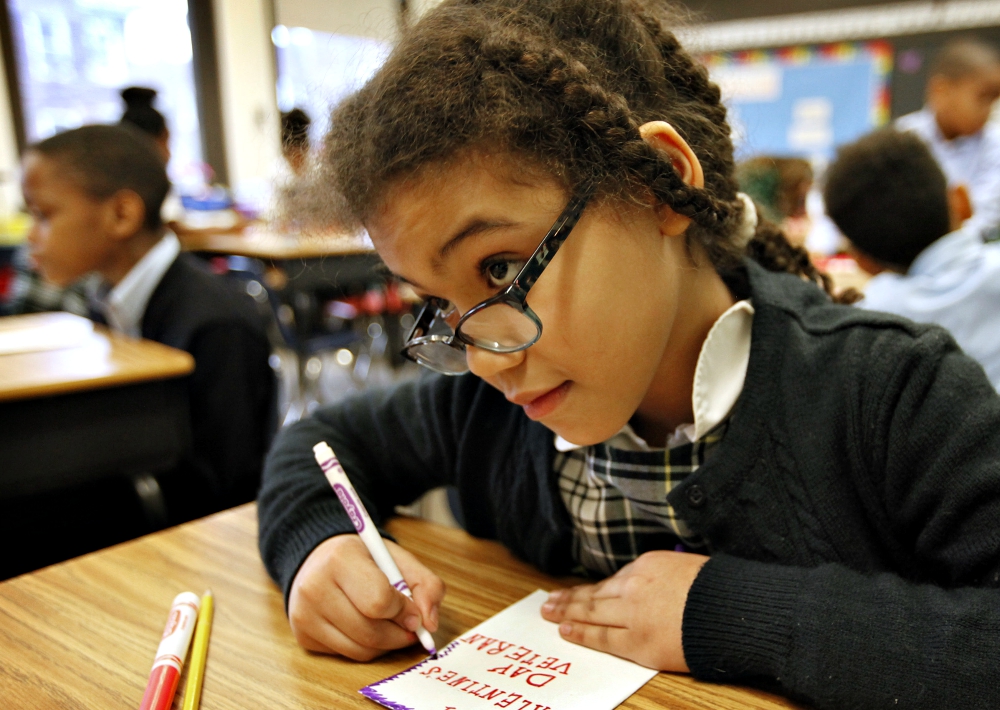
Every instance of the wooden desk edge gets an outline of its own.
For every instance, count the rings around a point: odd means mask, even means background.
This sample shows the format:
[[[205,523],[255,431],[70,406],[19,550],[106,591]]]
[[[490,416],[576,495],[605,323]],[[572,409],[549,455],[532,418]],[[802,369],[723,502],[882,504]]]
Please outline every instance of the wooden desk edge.
[[[144,340],[142,347],[160,351],[159,355],[163,356],[155,373],[147,376],[131,376],[124,377],[118,372],[112,372],[105,375],[85,379],[71,380],[57,380],[0,390],[0,402],[6,402],[102,389],[111,386],[125,386],[139,383],[173,379],[185,376],[193,372],[195,365],[193,356],[186,352],[154,341]],[[114,348],[116,341],[125,340],[132,341],[124,336],[111,333],[99,325],[95,331],[108,338]]]
[[[239,256],[275,261],[285,261],[370,254],[374,253],[374,249],[360,241],[338,237],[327,238],[306,236],[297,241],[286,243],[268,243],[240,233],[228,233],[210,236],[191,235],[180,238],[184,251]]]

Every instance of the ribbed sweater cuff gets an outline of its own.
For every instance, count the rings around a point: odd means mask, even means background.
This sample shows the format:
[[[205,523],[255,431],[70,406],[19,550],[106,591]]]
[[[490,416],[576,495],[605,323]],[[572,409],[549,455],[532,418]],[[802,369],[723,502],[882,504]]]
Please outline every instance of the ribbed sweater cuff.
[[[705,680],[734,682],[740,679],[758,678],[781,679],[789,656],[793,624],[793,613],[803,580],[803,569],[749,561],[726,555],[712,556],[704,566],[690,589],[684,612],[682,632],[684,655],[693,676]]]
[[[287,525],[278,535],[281,541],[274,555],[273,566],[284,595],[286,612],[290,587],[299,569],[307,557],[320,543],[336,535],[354,533],[355,529],[337,499],[319,501],[298,511],[293,525]],[[387,539],[395,539],[379,526],[380,535]]]

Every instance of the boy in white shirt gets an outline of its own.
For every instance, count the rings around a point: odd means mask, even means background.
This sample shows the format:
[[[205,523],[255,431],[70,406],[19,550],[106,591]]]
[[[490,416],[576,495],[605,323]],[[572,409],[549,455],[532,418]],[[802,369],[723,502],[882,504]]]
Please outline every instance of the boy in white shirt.
[[[861,307],[895,313],[915,321],[940,324],[949,330],[963,349],[982,364],[995,388],[1000,387],[1000,245],[984,243],[972,220],[968,194],[962,185],[948,188],[945,177],[925,144],[912,134],[883,129],[842,148],[828,171],[824,196],[829,215],[853,245],[861,268],[875,275],[866,288]]]
[[[969,192],[975,214],[967,227],[989,237],[994,236],[1000,224],[1000,127],[988,122],[991,111],[1000,94],[1000,54],[992,45],[970,40],[961,40],[947,44],[934,59],[926,88],[926,103],[922,110],[898,118],[894,125],[900,131],[912,131],[928,145],[945,174],[950,186],[964,185]]]

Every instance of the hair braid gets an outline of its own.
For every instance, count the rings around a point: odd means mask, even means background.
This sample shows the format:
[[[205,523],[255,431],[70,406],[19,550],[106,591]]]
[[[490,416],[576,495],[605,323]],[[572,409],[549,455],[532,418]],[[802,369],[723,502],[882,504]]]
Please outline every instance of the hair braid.
[[[701,246],[718,270],[731,269],[747,254],[771,270],[792,272],[830,288],[802,251],[791,247],[777,228],[761,223],[749,247],[738,237],[745,207],[738,197],[730,130],[718,87],[665,26],[677,15],[666,0],[444,0],[407,30],[383,67],[360,91],[336,109],[326,144],[321,194],[327,203],[332,190],[353,221],[362,222],[379,207],[389,183],[472,150],[513,153],[540,165],[570,189],[587,182],[605,197],[644,202],[651,192],[656,201],[693,220],[687,238]],[[688,143],[703,167],[704,188],[685,184],[671,160],[641,139],[640,126],[656,119],[669,122]]]
[[[642,122],[637,118],[623,95],[609,91],[595,79],[583,63],[572,59],[558,49],[524,50],[514,65],[514,73],[543,87],[561,101],[568,111],[577,116],[580,123],[601,141],[595,147],[603,158],[613,151],[621,151],[623,166],[639,175],[641,183],[647,185],[659,200],[708,230],[715,230],[738,216],[730,203],[715,198],[707,191],[684,183],[674,166],[640,137],[639,128]]]

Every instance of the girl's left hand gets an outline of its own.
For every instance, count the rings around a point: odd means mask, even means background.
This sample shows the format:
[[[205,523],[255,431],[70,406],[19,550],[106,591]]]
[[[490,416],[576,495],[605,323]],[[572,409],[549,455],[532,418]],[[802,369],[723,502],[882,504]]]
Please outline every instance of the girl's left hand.
[[[669,551],[653,551],[642,555],[609,578],[597,584],[580,586],[552,592],[549,599],[541,608],[544,619],[560,624],[560,635],[566,640],[628,659],[647,667],[663,671],[689,672],[684,656],[682,644],[682,624],[684,608],[689,590],[701,568],[709,558],[702,555]]]

